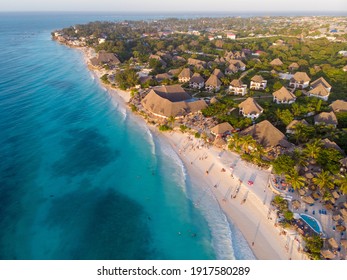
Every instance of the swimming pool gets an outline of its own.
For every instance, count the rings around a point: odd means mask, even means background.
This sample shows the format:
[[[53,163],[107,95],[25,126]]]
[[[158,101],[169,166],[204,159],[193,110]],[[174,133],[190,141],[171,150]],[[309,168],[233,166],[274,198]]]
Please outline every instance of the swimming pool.
[[[313,217],[310,216],[305,214],[300,214],[300,218],[310,226],[315,232],[319,234],[323,233],[322,228],[318,220]]]

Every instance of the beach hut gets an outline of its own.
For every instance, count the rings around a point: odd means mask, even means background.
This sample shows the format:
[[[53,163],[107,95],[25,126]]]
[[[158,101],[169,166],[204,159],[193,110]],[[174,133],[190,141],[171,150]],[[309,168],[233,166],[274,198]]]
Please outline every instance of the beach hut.
[[[311,197],[313,196],[305,196],[301,199],[306,203],[309,204],[313,204],[315,202],[313,198]]]
[[[220,137],[216,137],[216,138],[213,143],[213,145],[220,148],[224,148],[227,144],[227,143],[224,139]]]
[[[320,252],[323,257],[323,258],[328,259],[334,259],[335,257],[335,255],[329,250],[321,250],[321,252]]]
[[[333,237],[329,239],[328,240],[328,244],[334,249],[338,249],[339,246],[338,245],[335,239]]]

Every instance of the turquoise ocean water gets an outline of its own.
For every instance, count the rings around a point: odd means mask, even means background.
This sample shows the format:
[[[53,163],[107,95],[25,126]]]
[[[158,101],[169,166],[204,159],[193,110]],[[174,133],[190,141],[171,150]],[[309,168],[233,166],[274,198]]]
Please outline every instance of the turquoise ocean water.
[[[255,258],[239,231],[222,215],[217,203],[207,194],[198,209],[194,205],[194,201],[201,196],[201,191],[191,187],[182,163],[169,147],[154,137],[144,125],[140,123],[102,89],[86,68],[82,55],[79,51],[65,47],[51,40],[49,33],[55,29],[96,20],[141,19],[159,17],[147,15],[63,14],[2,14],[0,16],[0,48],[2,52],[0,69],[0,259],[248,259]]]

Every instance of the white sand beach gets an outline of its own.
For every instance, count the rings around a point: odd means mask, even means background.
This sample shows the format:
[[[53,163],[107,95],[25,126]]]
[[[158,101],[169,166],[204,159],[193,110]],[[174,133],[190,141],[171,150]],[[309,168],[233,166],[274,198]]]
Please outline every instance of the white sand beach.
[[[242,161],[238,155],[215,147],[204,145],[202,141],[195,138],[179,132],[163,133],[157,132],[156,135],[163,138],[168,141],[174,150],[180,157],[184,163],[194,187],[210,188],[222,209],[227,216],[240,230],[249,244],[256,258],[265,260],[269,259],[273,260],[290,259],[294,260],[303,259],[307,259],[305,255],[298,251],[299,244],[294,235],[286,234],[286,236],[280,234],[281,230],[274,225],[275,219],[274,213],[269,211],[273,193],[267,186],[270,171],[261,170],[254,166]],[[254,182],[253,186],[248,185],[249,180]],[[240,186],[238,193],[237,192],[238,186]],[[224,167],[225,172],[221,171]],[[242,180],[241,185],[239,180]]]

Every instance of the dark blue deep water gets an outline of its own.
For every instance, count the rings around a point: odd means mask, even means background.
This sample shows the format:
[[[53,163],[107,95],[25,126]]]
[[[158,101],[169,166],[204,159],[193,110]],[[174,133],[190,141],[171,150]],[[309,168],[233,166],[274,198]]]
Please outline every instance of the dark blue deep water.
[[[186,192],[190,187],[182,164],[169,148],[162,145],[155,139],[144,125],[140,123],[112,99],[93,78],[83,61],[82,55],[79,51],[65,47],[51,40],[49,33],[55,29],[96,20],[112,20],[146,18],[146,16],[126,15],[121,16],[80,14],[0,14],[0,46],[2,57],[0,66],[0,259],[186,259],[251,258],[252,254],[240,244],[242,238],[221,215],[205,214],[218,212],[218,205],[209,204],[213,210],[203,212],[196,208]],[[218,223],[224,229],[214,233],[211,229],[212,223]],[[221,241],[226,244],[221,250]],[[237,245],[232,246],[232,238]],[[196,237],[192,237],[192,233],[197,233]]]

